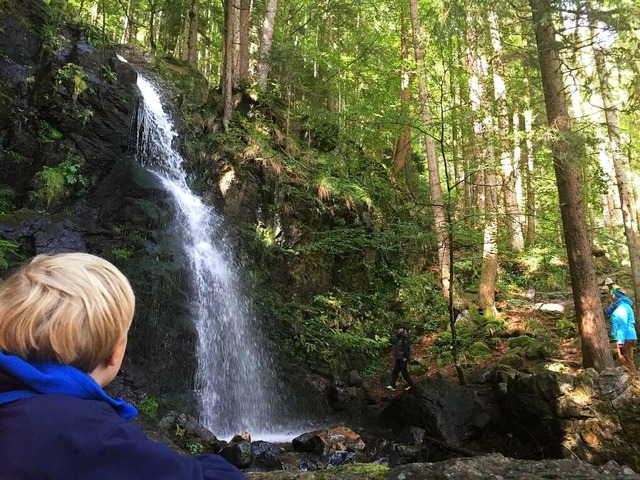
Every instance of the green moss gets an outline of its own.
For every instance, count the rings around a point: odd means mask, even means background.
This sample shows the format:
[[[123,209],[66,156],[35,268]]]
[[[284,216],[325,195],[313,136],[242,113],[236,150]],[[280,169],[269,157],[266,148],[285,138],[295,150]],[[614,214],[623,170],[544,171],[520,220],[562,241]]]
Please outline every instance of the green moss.
[[[508,344],[511,349],[514,349],[520,347],[526,347],[531,344],[532,340],[533,341],[532,337],[526,336],[522,336],[518,337],[512,338],[508,340]]]
[[[334,471],[337,475],[341,474],[352,475],[366,475],[370,479],[382,479],[389,471],[389,467],[376,464],[368,464],[356,463],[336,468]]]
[[[490,358],[492,354],[491,349],[487,345],[482,342],[477,342],[470,346],[467,352],[472,358],[477,359],[481,359]]]
[[[521,356],[513,353],[507,353],[500,358],[498,364],[504,365],[516,368],[520,368],[523,364],[523,360]]]

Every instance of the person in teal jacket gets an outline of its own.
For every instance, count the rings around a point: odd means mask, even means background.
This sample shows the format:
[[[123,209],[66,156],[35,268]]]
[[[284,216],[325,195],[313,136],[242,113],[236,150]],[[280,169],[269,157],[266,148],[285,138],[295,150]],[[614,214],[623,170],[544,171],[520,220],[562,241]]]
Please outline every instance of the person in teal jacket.
[[[619,288],[615,288],[611,291],[614,301],[605,311],[610,315],[611,323],[611,335],[617,344],[618,357],[623,367],[633,374],[637,372],[633,357],[633,351],[637,338],[635,327],[635,318],[633,308],[632,310],[633,301],[623,289]]]

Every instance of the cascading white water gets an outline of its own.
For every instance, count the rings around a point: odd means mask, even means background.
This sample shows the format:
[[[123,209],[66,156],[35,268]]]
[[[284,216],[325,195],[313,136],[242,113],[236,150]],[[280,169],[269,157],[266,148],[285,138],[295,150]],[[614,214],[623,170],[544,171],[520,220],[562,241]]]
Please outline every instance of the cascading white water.
[[[175,148],[174,141],[177,135],[172,120],[165,110],[157,90],[148,79],[139,74],[137,84],[144,98],[138,115],[137,134],[137,156],[142,165],[157,176],[174,199],[178,210],[178,219],[184,230],[184,249],[190,261],[193,295],[193,312],[198,335],[196,387],[200,401],[200,421],[220,438],[227,437],[240,430],[247,430],[256,438],[263,438],[274,434],[282,423],[282,414],[278,413],[281,402],[272,388],[271,368],[269,359],[258,337],[256,321],[248,301],[241,293],[239,277],[233,259],[232,251],[221,228],[221,218],[213,208],[203,203],[190,189],[183,166],[183,158]]]

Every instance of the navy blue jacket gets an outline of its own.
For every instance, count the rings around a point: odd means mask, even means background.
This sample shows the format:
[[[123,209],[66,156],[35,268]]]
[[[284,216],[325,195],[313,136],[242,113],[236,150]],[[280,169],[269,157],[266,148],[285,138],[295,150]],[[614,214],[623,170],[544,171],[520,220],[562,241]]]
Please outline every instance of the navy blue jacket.
[[[408,360],[410,356],[410,348],[408,338],[408,334],[404,331],[397,335],[395,353],[395,359],[401,359],[405,358]]]
[[[241,472],[218,455],[182,456],[162,444],[151,442],[135,424],[118,416],[110,405],[98,400],[82,399],[67,395],[43,394],[0,405],[0,480],[11,480],[247,480]],[[0,390],[12,387],[11,382],[16,380],[1,372],[0,377]]]

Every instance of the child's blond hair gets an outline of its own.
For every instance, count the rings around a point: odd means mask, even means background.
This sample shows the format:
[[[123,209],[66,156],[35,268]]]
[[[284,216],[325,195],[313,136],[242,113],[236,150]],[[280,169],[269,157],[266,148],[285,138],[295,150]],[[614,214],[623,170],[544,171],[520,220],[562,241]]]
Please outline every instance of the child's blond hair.
[[[89,374],[107,359],[118,342],[125,337],[131,324],[135,306],[135,298],[128,280],[116,267],[104,259],[86,253],[69,253],[65,254],[35,256],[31,262],[0,285],[0,349],[5,353],[16,355],[26,360],[53,360],[66,365],[71,365]]]

